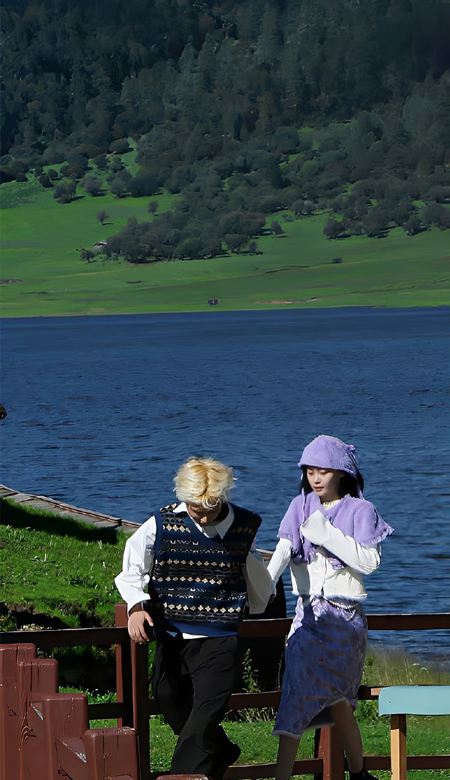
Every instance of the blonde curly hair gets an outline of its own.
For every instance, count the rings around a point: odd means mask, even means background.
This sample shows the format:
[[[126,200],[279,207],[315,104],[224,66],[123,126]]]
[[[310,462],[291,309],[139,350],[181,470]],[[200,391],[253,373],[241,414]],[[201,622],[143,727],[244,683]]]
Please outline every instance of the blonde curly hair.
[[[228,500],[229,493],[234,485],[233,469],[210,457],[203,458],[191,457],[180,467],[174,478],[175,492],[178,499],[186,503],[197,504],[205,508],[213,508],[220,503]]]

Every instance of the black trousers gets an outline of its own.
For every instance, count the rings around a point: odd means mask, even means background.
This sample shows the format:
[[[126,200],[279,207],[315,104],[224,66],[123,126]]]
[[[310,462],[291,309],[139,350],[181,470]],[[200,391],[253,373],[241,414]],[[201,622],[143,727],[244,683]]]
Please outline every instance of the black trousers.
[[[169,638],[157,644],[152,677],[152,687],[155,698],[166,720],[178,738],[171,765],[171,774],[204,774],[210,777],[222,777],[223,772],[236,758],[230,756],[237,748],[228,738],[220,723],[224,716],[228,699],[239,679],[241,666],[238,650],[238,640],[236,636],[228,636],[191,639]]]

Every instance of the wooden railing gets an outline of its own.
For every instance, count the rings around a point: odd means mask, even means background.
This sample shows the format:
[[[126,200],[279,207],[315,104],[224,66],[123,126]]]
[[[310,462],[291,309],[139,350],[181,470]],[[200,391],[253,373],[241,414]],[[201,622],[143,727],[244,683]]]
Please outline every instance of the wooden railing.
[[[150,756],[149,717],[159,712],[155,702],[148,697],[148,645],[140,645],[130,642],[126,626],[127,618],[125,605],[116,605],[116,628],[102,628],[3,632],[1,643],[33,643],[39,649],[48,650],[58,647],[89,646],[116,646],[117,702],[94,704],[88,705],[88,719],[117,719],[119,727],[133,726],[137,733],[140,770],[140,780],[153,780],[158,773],[151,772]],[[296,761],[293,774],[314,774],[326,780],[344,780],[344,757],[335,729],[325,728],[316,733],[315,748],[315,758]],[[368,616],[368,631],[410,631],[450,629],[450,613],[440,614],[393,615],[374,614]],[[247,638],[263,638],[286,637],[292,621],[286,618],[267,620],[248,620],[241,623],[240,636]],[[251,708],[259,709],[279,706],[280,691],[266,691],[258,693],[237,693],[230,696],[229,707],[232,711]],[[274,776],[274,763],[231,766],[224,776],[229,780],[252,780]],[[435,769],[450,768],[450,755],[408,756],[408,769]],[[365,756],[364,765],[367,770],[390,769],[390,756]],[[359,699],[376,699],[380,689],[374,680],[374,686],[360,686]]]

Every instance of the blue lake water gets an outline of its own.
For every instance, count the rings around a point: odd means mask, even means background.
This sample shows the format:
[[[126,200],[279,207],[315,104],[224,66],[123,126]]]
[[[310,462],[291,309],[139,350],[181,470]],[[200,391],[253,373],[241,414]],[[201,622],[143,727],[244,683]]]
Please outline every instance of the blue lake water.
[[[296,491],[300,474],[296,465],[304,444],[320,433],[330,433],[355,444],[366,483],[365,494],[397,532],[384,543],[382,568],[367,579],[367,612],[450,612],[450,460],[449,437],[450,375],[449,365],[450,309],[373,310],[356,308],[335,310],[251,312],[211,312],[181,315],[145,315],[84,318],[27,318],[2,321],[2,397],[9,416],[1,423],[2,449],[1,482],[16,489],[47,495],[78,505],[141,522],[157,507],[172,500],[172,476],[182,461],[191,454],[212,454],[235,468],[234,500],[258,511],[265,520],[258,536],[259,546],[274,549],[279,522]],[[449,631],[370,635],[374,639],[449,662]]]

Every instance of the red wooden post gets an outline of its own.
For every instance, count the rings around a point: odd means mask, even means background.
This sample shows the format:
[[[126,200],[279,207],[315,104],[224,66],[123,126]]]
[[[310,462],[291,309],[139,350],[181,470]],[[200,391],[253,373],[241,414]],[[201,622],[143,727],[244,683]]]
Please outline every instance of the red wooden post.
[[[84,745],[80,737],[66,737],[54,739],[57,755],[58,774],[65,778],[69,777],[73,780],[90,780],[89,768],[87,765]]]
[[[58,662],[53,659],[33,659],[17,664],[18,680],[20,730],[19,759],[19,772],[18,777],[23,778],[34,777],[34,766],[36,759],[32,735],[30,728],[28,715],[30,708],[41,715],[40,699],[43,694],[58,694]]]
[[[19,776],[19,756],[21,723],[20,710],[20,703],[18,687],[18,661],[32,660],[36,655],[36,648],[33,644],[9,645],[0,645],[0,780],[10,780]]]
[[[117,701],[125,704],[127,708],[127,714],[122,718],[117,719],[117,723],[118,727],[133,726],[133,711],[131,650],[130,641],[125,645],[116,645],[116,683]],[[128,622],[126,605],[123,603],[115,605],[115,625],[118,627],[126,627]]]
[[[23,770],[20,776],[20,780],[61,780],[61,771],[62,767],[58,753],[58,740],[78,738],[86,731],[88,725],[87,712],[87,697],[81,694],[73,693],[69,694],[42,694],[37,700],[28,702],[26,724],[23,736]]]
[[[320,729],[320,735],[318,747],[318,757],[323,759],[323,780],[344,780],[345,776],[344,763],[344,756],[343,749],[335,728],[331,727],[324,727]]]
[[[149,704],[149,670],[148,645],[139,645],[131,640],[127,646],[117,646],[116,653],[117,695],[118,700],[127,703],[132,701],[132,721],[126,724],[133,726],[137,733],[137,738],[139,758],[140,780],[150,780],[150,747],[149,724],[150,711]],[[120,627],[126,626],[128,621],[126,608],[126,604],[116,604],[115,609],[115,624]],[[124,724],[125,718],[121,718],[117,723]]]
[[[135,780],[139,780],[138,767],[138,759],[136,739],[136,732],[131,728],[94,729],[86,731],[82,738],[85,749],[86,759],[89,772],[89,780],[103,780],[107,778],[129,776]]]
[[[137,733],[139,760],[140,776],[140,780],[150,780],[150,745],[149,720],[150,716],[149,705],[149,673],[148,666],[149,662],[148,653],[148,643],[140,645],[130,640],[131,652],[132,682],[133,712],[133,726]]]

